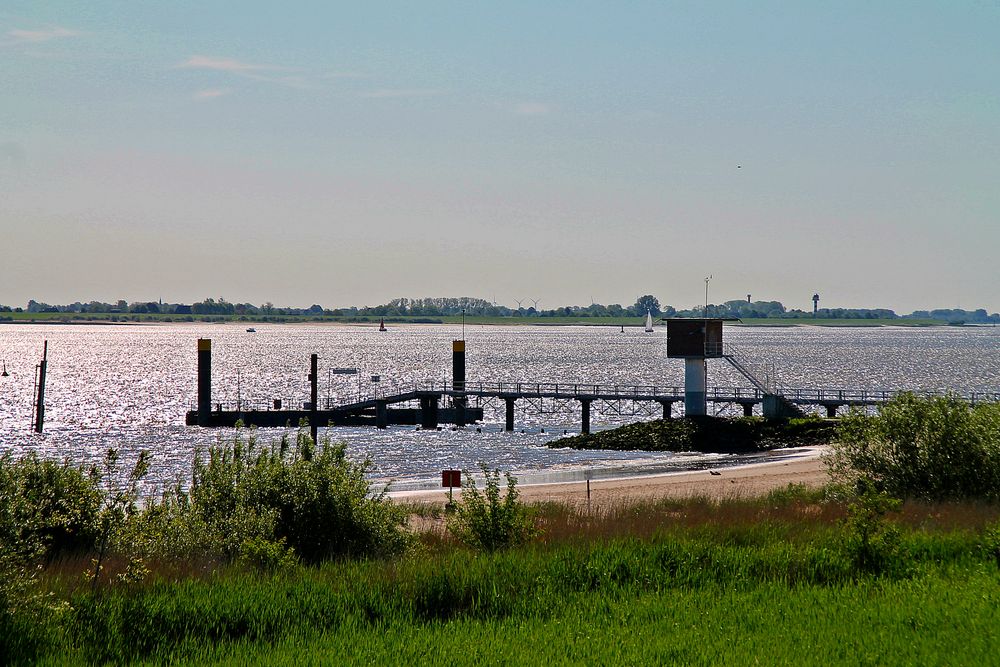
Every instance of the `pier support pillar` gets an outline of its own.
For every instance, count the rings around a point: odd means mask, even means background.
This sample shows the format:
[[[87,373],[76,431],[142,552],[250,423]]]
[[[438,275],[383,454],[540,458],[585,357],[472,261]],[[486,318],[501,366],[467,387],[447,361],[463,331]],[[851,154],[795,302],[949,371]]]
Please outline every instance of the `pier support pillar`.
[[[581,406],[582,417],[581,418],[581,434],[590,434],[590,415],[591,399],[579,399]]]
[[[205,427],[210,426],[211,400],[211,339],[205,339],[199,338],[197,344],[197,383],[198,411],[197,422],[198,426]]]
[[[388,405],[387,401],[381,400],[376,400],[376,426],[380,429],[384,429],[388,427]]]
[[[707,366],[705,358],[685,358],[685,416],[703,416],[707,414]]]
[[[515,398],[505,398],[505,431],[514,431]]]
[[[437,397],[421,397],[419,400],[420,404],[421,420],[421,427],[425,429],[437,429],[439,422],[438,410],[439,406]]]
[[[837,410],[838,406],[835,404],[828,404],[826,407],[827,417],[832,419],[837,417]]]
[[[672,417],[672,401],[661,401],[662,411],[662,420],[670,420]]]
[[[753,409],[754,405],[751,403],[743,403],[742,405],[744,417],[751,417],[753,414]]]

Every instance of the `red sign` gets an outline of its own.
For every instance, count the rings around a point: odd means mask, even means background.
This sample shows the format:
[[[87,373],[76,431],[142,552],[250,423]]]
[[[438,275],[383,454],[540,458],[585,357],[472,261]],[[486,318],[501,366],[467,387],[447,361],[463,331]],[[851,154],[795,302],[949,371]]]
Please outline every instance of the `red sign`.
[[[462,484],[462,470],[442,470],[442,486],[449,488],[461,488]]]

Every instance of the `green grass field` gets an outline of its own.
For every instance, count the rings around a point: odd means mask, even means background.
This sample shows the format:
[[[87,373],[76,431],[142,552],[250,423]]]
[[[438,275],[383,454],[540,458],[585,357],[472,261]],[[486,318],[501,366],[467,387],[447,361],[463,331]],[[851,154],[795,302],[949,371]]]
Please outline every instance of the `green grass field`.
[[[389,664],[673,664],[991,664],[1000,650],[1000,539],[987,529],[1000,519],[1000,507],[988,504],[909,504],[882,529],[893,538],[879,543],[883,558],[877,567],[860,567],[854,530],[845,522],[846,507],[821,493],[791,489],[762,499],[715,502],[700,499],[604,508],[591,513],[553,505],[537,507],[542,534],[522,549],[491,554],[472,553],[439,531],[423,532],[418,549],[397,560],[345,561],[269,574],[231,566],[215,569],[187,563],[157,568],[144,584],[109,584],[93,594],[79,575],[83,562],[65,562],[47,569],[44,583],[56,600],[65,600],[69,607],[48,629],[42,652],[32,657],[41,664]]]

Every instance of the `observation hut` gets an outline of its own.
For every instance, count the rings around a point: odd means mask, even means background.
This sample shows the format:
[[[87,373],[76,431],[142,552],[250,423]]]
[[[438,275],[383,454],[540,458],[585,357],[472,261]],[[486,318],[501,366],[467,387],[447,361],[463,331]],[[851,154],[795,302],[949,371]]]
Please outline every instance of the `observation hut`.
[[[703,416],[707,414],[707,358],[724,358],[723,335],[723,318],[667,318],[667,358],[681,358],[685,360],[685,392],[684,396],[685,414],[689,416]]]

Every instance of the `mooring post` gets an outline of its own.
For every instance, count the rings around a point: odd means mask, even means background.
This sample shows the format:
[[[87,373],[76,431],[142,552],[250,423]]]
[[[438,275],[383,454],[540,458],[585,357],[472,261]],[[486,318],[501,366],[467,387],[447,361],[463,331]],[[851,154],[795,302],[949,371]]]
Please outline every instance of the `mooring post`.
[[[590,411],[591,399],[578,399],[581,404],[582,417],[581,432],[583,434],[590,434]]]
[[[309,378],[311,386],[310,399],[310,431],[312,440],[314,444],[318,442],[317,438],[318,418],[318,354],[312,353],[310,360],[310,369]]]
[[[515,401],[516,399],[512,397],[504,398],[505,404],[505,431],[513,431],[514,429]]]
[[[211,348],[211,339],[205,339],[199,338],[197,344],[198,357],[197,364],[198,415],[197,420],[198,426],[205,427],[210,426],[211,400],[211,359],[212,355]]]
[[[465,341],[463,337],[463,340],[453,340],[453,389],[457,392],[464,392],[465,388],[466,376]],[[459,394],[453,397],[453,403],[455,411],[455,424],[458,426],[465,426],[465,411],[467,399],[463,394]]]
[[[34,430],[38,433],[42,433],[44,421],[44,397],[47,368],[47,340],[45,340],[43,346],[43,356],[38,368],[38,378]]]

